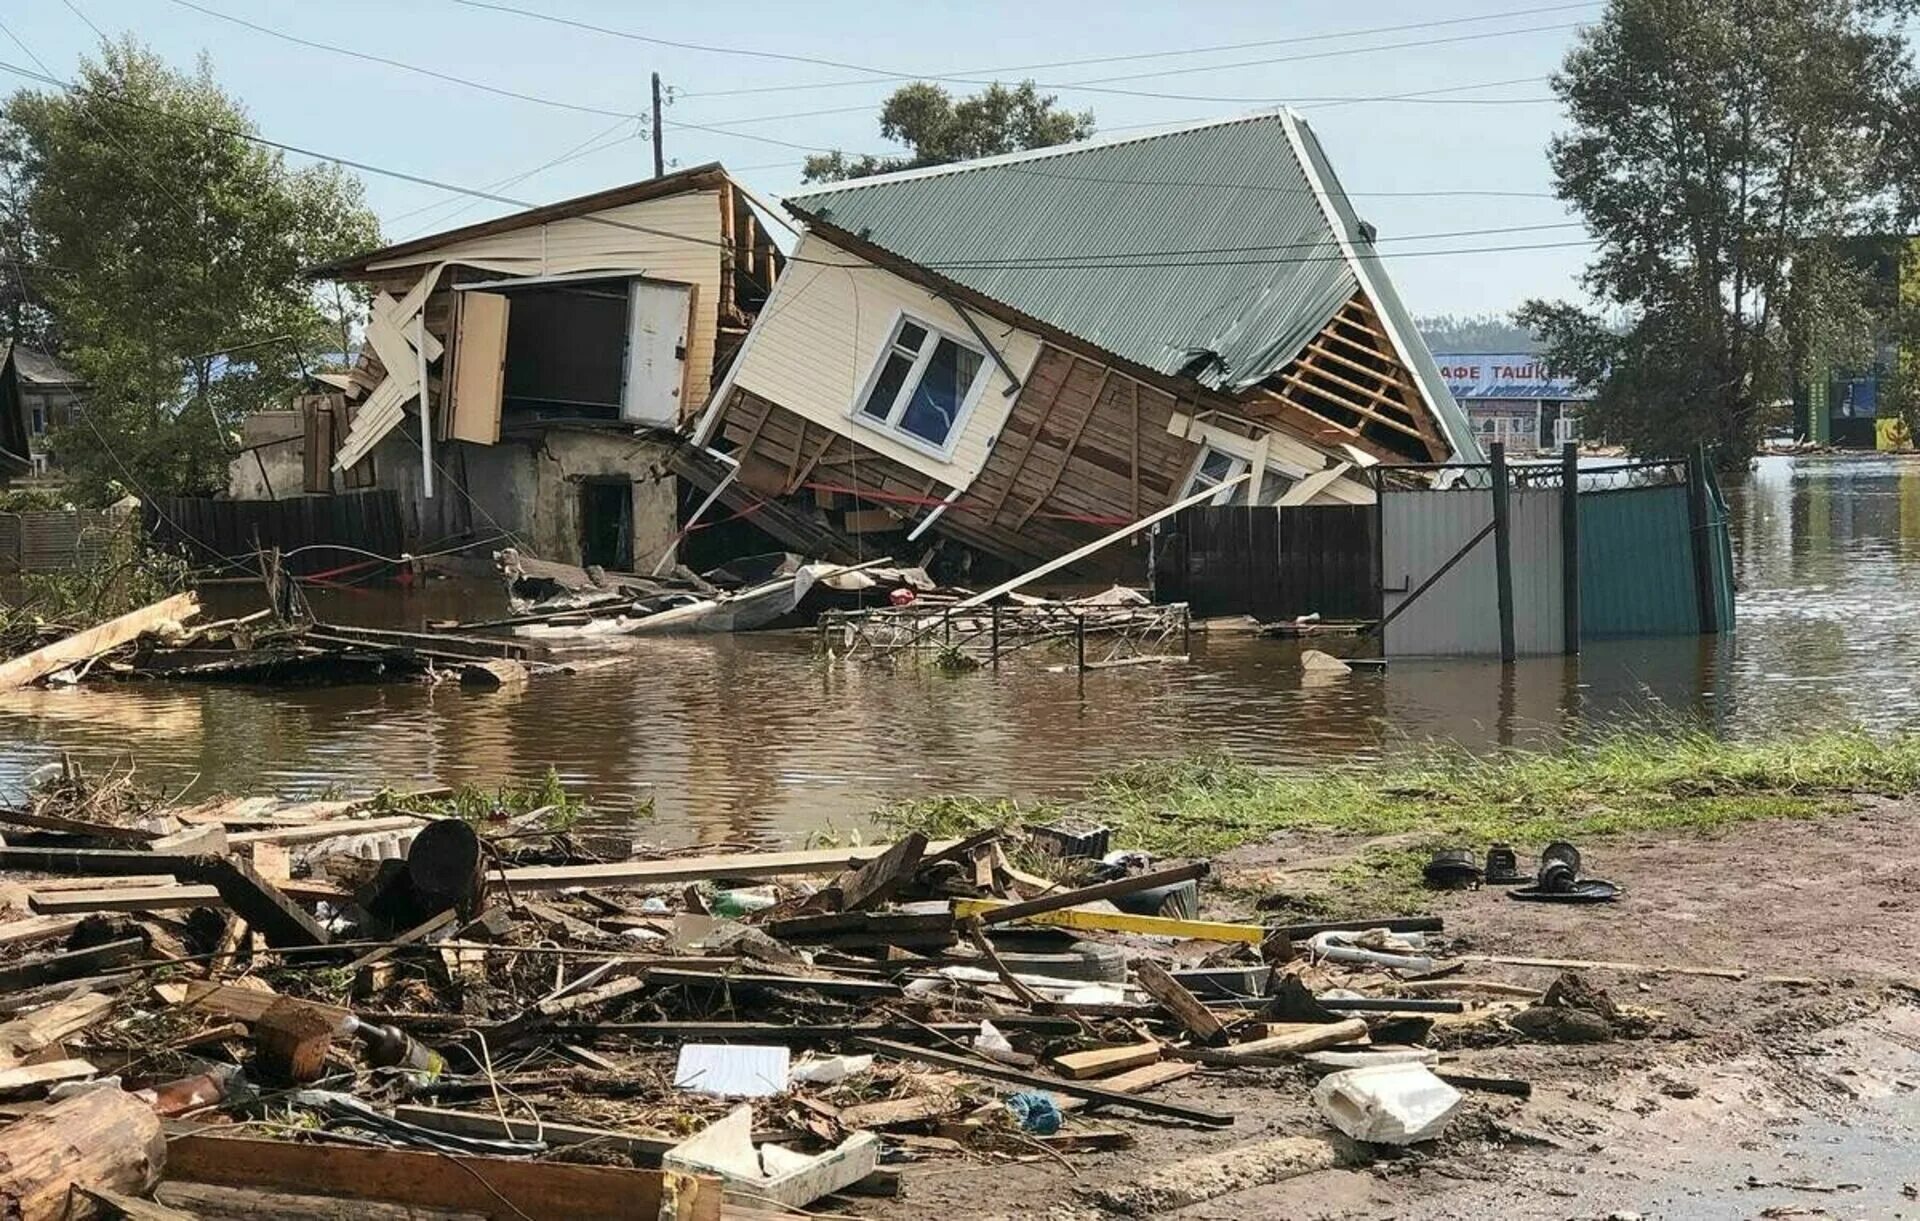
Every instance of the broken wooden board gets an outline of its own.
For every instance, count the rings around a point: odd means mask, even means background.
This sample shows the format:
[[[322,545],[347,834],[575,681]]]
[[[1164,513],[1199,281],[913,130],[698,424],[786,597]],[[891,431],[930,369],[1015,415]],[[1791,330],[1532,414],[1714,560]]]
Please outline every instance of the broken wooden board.
[[[169,1179],[478,1212],[501,1221],[624,1221],[634,1217],[672,1217],[679,1221],[720,1221],[723,1197],[717,1180],[702,1176],[601,1166],[522,1162],[513,1159],[196,1135],[177,1137],[168,1146],[167,1171]]]
[[[122,965],[141,955],[147,946],[143,938],[130,937],[82,949],[16,960],[0,966],[0,993],[76,979]]]
[[[493,1113],[473,1112],[402,1103],[394,1108],[394,1118],[441,1132],[488,1139],[541,1140],[552,1146],[591,1144],[654,1164],[684,1138],[672,1134],[637,1132],[540,1120],[504,1119]]]
[[[0,923],[0,947],[67,936],[81,923],[80,917],[54,916],[35,916]]]
[[[171,885],[167,886],[123,887],[53,891],[34,890],[28,894],[28,904],[31,910],[42,915],[61,915],[109,912],[142,912],[176,910],[221,904],[221,895],[216,887],[205,885]]]
[[[99,992],[83,992],[0,1024],[0,1066],[50,1046],[104,1019],[114,1007],[113,998]]]
[[[1214,1013],[1156,962],[1142,958],[1135,966],[1136,977],[1141,986],[1173,1016],[1185,1030],[1204,1043],[1215,1042],[1224,1037],[1224,1025]]]
[[[1053,1057],[1051,1062],[1055,1068],[1069,1078],[1075,1080],[1103,1077],[1155,1063],[1161,1058],[1162,1047],[1158,1042],[1145,1042],[1138,1044],[1099,1048],[1067,1053]]]
[[[1107,931],[1228,942],[1242,942],[1258,946],[1270,930],[1260,925],[1136,915],[1128,913],[1069,908],[1038,912],[1020,917],[1021,922],[1096,931]],[[984,899],[960,899],[952,901],[955,918],[981,917],[993,923],[992,914],[1013,905],[1004,901]]]
[[[97,1071],[91,1063],[78,1059],[59,1059],[0,1070],[0,1099],[10,1100],[26,1096],[37,1096],[51,1086],[65,1081],[82,1080],[93,1077]]]
[[[169,623],[182,623],[200,614],[200,602],[194,593],[182,593],[127,613],[0,664],[0,693],[27,686],[61,669],[132,642],[145,633]]]
[[[419,830],[430,821],[423,816],[407,815],[393,815],[364,819],[342,819],[231,833],[228,837],[229,846],[237,847],[265,842],[283,845],[311,842],[344,836]]]
[[[565,866],[531,866],[505,870],[501,875],[512,893],[573,887],[646,886],[731,878],[753,878],[830,873],[856,867],[885,854],[893,845],[876,845],[863,847],[729,855]],[[927,845],[928,853],[946,849],[959,841],[938,841]]]

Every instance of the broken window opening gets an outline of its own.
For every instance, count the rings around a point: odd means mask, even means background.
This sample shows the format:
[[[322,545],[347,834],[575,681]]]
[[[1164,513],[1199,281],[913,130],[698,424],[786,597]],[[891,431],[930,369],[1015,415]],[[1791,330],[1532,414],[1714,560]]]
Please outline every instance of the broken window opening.
[[[986,355],[972,346],[903,314],[897,321],[853,413],[864,425],[891,433],[907,443],[948,456],[984,379]]]
[[[633,569],[633,484],[630,477],[587,479],[581,485],[581,542],[583,567],[598,566],[614,571],[627,572]]]

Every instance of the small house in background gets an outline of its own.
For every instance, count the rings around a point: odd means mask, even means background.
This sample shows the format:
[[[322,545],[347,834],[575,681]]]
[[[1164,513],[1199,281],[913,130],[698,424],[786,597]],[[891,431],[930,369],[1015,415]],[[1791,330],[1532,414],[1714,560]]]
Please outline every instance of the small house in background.
[[[1372,230],[1355,215],[1310,127],[1281,111],[866,178],[808,190],[784,201],[806,230],[742,351],[716,392],[677,470],[793,549],[838,560],[885,553],[920,561],[937,541],[959,572],[981,559],[1003,570],[1053,558],[1203,489],[1259,472],[1221,492],[1221,503],[1329,504],[1370,502],[1365,465],[1478,458],[1476,441],[1381,266]],[[1139,554],[1119,560],[1137,573]]]
[[[0,475],[10,477],[46,474],[55,462],[48,441],[52,433],[71,424],[84,401],[87,385],[78,375],[45,352],[20,343],[0,343],[0,430]]]
[[[1793,396],[1794,435],[1802,443],[1846,449],[1907,450],[1913,448],[1913,436],[1897,400],[1898,371],[1920,357],[1890,325],[1882,323],[1872,338],[1871,354],[1858,363],[1837,363],[1822,358],[1795,384]],[[1895,317],[1897,305],[1920,304],[1920,236],[1887,235],[1855,238],[1843,245],[1847,259],[1861,275],[1863,303],[1874,318]]]
[[[1581,410],[1594,394],[1553,371],[1542,356],[1532,353],[1437,353],[1433,355],[1456,402],[1461,406],[1482,446],[1503,442],[1509,457],[1519,459],[1559,453],[1565,444],[1582,440]]]
[[[399,493],[412,545],[421,550],[503,539],[545,559],[626,569],[650,566],[673,548],[678,532],[677,480],[668,468],[676,430],[706,400],[717,367],[730,360],[772,288],[784,260],[743,189],[716,163],[416,239],[313,269],[313,276],[362,284],[374,294],[362,352],[340,389],[301,397],[304,491],[315,494],[369,485]],[[423,377],[429,434],[421,435]]]

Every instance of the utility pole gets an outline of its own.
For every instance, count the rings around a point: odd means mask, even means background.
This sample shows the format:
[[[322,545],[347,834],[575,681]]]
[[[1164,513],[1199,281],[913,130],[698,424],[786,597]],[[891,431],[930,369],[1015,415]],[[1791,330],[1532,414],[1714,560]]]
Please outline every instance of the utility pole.
[[[652,100],[651,105],[652,137],[654,168],[654,177],[664,177],[664,157],[662,127],[662,94],[661,79],[658,72],[652,72],[651,77]]]

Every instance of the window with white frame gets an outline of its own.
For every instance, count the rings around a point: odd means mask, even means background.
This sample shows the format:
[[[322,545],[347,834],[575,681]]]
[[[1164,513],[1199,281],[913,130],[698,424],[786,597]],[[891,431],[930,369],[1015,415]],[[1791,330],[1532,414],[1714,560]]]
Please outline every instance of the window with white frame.
[[[870,426],[889,431],[910,442],[945,453],[949,451],[984,375],[986,354],[904,314],[898,320],[855,410],[856,417]]]
[[[1208,446],[1203,448],[1200,458],[1181,498],[1190,498],[1209,488],[1218,487],[1246,470],[1249,465],[1248,461],[1225,451]],[[1222,488],[1218,495],[1207,503],[1215,505],[1231,504],[1238,486],[1231,488]]]

